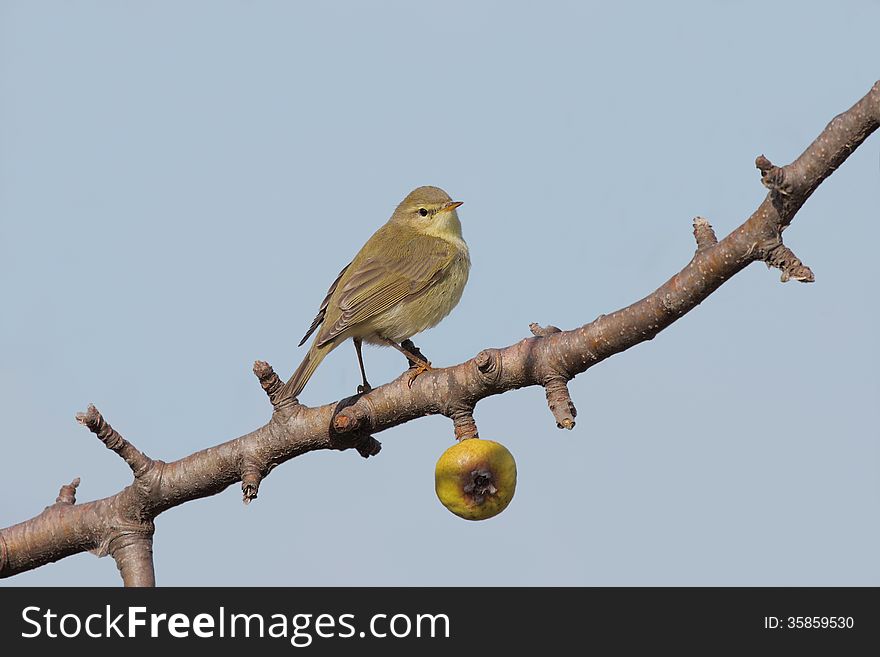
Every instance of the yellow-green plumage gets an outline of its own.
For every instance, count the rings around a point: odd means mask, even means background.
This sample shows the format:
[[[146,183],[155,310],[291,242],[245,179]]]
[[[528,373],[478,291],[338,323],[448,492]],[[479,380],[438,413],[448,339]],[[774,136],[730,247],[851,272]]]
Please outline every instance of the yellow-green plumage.
[[[282,397],[297,397],[323,358],[339,344],[350,338],[376,344],[399,343],[439,323],[459,302],[468,277],[470,263],[468,250],[463,238],[456,208],[460,205],[439,188],[427,186],[415,189],[401,202],[388,222],[375,233],[333,283],[302,343],[321,326],[304,360],[283,389]]]

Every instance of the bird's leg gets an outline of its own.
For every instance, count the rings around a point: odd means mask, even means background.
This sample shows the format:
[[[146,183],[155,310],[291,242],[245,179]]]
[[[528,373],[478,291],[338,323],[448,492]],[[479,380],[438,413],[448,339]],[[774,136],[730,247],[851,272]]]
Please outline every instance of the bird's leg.
[[[381,338],[384,343],[395,348],[403,354],[409,361],[411,372],[408,383],[411,388],[415,379],[421,374],[432,369],[430,362],[425,359],[418,348],[408,339],[399,344],[391,340],[385,338]]]
[[[358,394],[371,392],[371,387],[367,380],[362,355],[362,339],[358,338],[353,338],[353,340],[357,355],[363,383],[362,385],[358,386]]]
[[[411,368],[417,367],[425,364],[430,371],[430,363],[420,350],[410,339],[406,339],[401,344],[402,351],[407,357],[408,363]]]

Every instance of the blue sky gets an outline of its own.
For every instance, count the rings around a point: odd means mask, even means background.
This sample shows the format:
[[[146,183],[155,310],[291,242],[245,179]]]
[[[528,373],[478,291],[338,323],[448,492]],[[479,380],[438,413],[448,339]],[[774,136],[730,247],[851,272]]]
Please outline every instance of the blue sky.
[[[527,335],[530,321],[572,328],[644,296],[687,263],[692,253],[691,219],[705,215],[722,236],[745,220],[765,195],[753,159],[762,152],[779,165],[796,158],[832,117],[863,96],[877,79],[877,1],[812,8],[802,3],[568,3],[6,2],[0,2],[0,398],[4,494],[0,500],[0,527],[28,519],[54,500],[60,486],[79,475],[81,502],[110,495],[130,482],[126,466],[72,419],[92,401],[125,437],[155,459],[172,460],[254,429],[267,421],[270,406],[249,368],[258,357],[289,375],[305,352],[296,346],[335,275],[413,186],[436,184],[464,203],[459,212],[474,263],[461,305],[439,326],[414,339],[436,365],[457,364],[489,346],[505,346]],[[468,523],[447,512],[433,496],[433,463],[454,438],[450,420],[433,416],[382,433],[383,452],[366,461],[353,452],[311,453],[279,467],[262,483],[259,500],[244,508],[238,487],[162,514],[156,521],[155,557],[160,585],[878,585],[880,474],[876,268],[880,151],[875,134],[820,188],[785,233],[786,241],[817,275],[814,285],[780,284],[778,272],[753,264],[657,338],[602,363],[570,383],[579,421],[573,432],[558,431],[539,387],[481,401],[475,415],[482,436],[503,442],[517,458],[520,485],[508,510],[484,523]],[[117,585],[114,562],[83,554],[14,578],[2,585]],[[326,359],[301,397],[310,405],[350,395],[360,380],[352,348],[344,346]],[[373,385],[395,378],[403,365],[398,353],[370,348],[364,354]]]

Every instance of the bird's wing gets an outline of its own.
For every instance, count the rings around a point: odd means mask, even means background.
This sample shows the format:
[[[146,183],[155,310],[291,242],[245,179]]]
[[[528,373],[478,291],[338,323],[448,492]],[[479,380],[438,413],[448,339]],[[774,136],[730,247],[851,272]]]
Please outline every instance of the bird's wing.
[[[396,248],[394,253],[385,253],[379,258],[367,258],[362,261],[355,260],[343,286],[339,290],[330,303],[335,304],[328,311],[337,316],[334,322],[325,324],[318,335],[317,345],[322,346],[348,329],[386,311],[409,297],[419,295],[440,279],[455,257],[454,247],[445,240],[427,235],[416,235]]]
[[[331,285],[321,305],[317,314],[303,338],[300,341],[298,346],[302,346],[324,320],[330,299],[343,276],[352,263],[350,263],[344,267]]]

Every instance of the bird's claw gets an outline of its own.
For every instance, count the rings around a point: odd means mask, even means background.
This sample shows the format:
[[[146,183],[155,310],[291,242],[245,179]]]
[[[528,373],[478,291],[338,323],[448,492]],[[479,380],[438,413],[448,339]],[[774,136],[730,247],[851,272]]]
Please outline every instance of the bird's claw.
[[[433,369],[430,362],[420,362],[422,363],[417,363],[409,369],[408,387],[411,388],[416,378],[423,373],[434,370]]]
[[[372,386],[368,383],[364,384],[359,384],[357,387],[357,394],[364,394],[368,393],[372,390]]]

